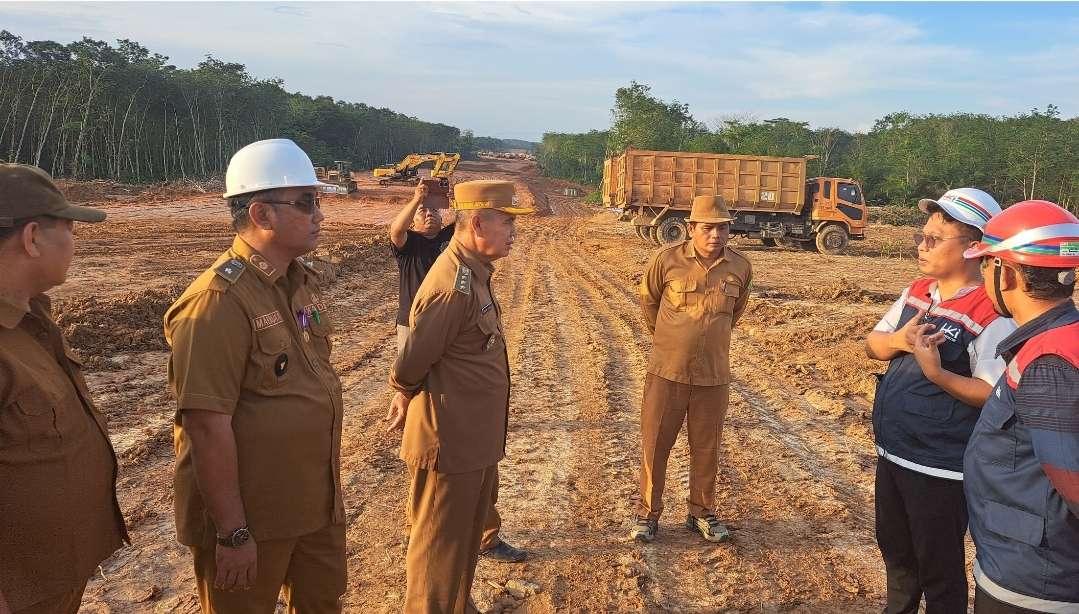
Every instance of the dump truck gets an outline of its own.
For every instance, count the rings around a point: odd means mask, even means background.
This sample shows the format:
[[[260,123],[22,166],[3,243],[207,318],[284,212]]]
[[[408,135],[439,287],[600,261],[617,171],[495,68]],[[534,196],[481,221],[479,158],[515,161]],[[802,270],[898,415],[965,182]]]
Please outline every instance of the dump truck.
[[[719,195],[724,198],[734,218],[731,234],[760,239],[767,247],[779,244],[832,254],[843,253],[851,240],[864,239],[868,215],[860,183],[850,178],[818,177],[806,178],[808,162],[816,157],[780,157],[641,150],[630,147],[624,153],[605,159],[602,192],[604,205],[616,211],[622,221],[631,221],[639,237],[660,245],[683,241],[688,237],[687,219],[693,198],[702,195]]]

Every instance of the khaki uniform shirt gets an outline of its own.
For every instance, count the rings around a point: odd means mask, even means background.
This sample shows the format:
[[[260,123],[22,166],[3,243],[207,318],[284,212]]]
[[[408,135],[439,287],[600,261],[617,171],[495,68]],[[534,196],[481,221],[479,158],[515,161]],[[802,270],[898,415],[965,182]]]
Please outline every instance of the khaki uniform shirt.
[[[510,387],[508,361],[501,320],[501,309],[491,292],[490,281],[493,268],[454,240],[435,262],[417,292],[410,314],[410,335],[391,372],[390,383],[399,392],[420,392],[413,397],[406,416],[400,456],[410,466],[446,473],[463,473],[493,466],[504,457],[506,438]]]
[[[172,349],[167,377],[178,404],[174,427],[177,458],[174,481],[177,534],[181,543],[199,546],[213,541],[214,527],[197,486],[190,439],[183,430],[181,416],[188,409],[231,414],[237,449],[240,492],[251,534],[257,541],[297,537],[345,520],[340,483],[340,451],[343,405],[341,384],[330,363],[332,324],[312,271],[296,260],[285,271],[276,270],[239,236],[213,266],[196,279],[164,315],[165,336]],[[308,313],[306,328],[301,328],[299,312]]]
[[[98,564],[128,540],[115,491],[117,463],[107,432],[106,418],[95,408],[81,371],[81,363],[52,319],[49,297],[41,294],[30,301],[30,312],[0,299],[0,589],[14,611],[79,587],[92,575]]]
[[[647,372],[674,382],[704,386],[730,384],[729,349],[732,329],[746,307],[752,275],[751,263],[744,255],[729,247],[725,248],[724,254],[707,269],[696,256],[692,240],[661,249],[651,260],[640,284],[643,315],[653,335],[653,348],[647,367]]]

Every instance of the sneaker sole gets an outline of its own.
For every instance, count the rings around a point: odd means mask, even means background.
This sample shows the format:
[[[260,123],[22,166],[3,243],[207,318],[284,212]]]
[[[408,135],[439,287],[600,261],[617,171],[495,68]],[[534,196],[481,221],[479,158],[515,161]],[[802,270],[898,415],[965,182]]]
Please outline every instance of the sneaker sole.
[[[730,536],[729,532],[725,535],[715,538],[707,536],[703,531],[690,521],[687,521],[684,526],[689,530],[701,536],[702,538],[711,543],[722,543],[730,540]]]

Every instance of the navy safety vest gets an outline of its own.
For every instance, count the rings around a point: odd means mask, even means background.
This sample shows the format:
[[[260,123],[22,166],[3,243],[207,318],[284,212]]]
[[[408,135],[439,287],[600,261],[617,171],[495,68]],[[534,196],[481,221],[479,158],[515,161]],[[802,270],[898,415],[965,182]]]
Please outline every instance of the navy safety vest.
[[[955,398],[925,377],[913,354],[904,353],[890,361],[887,371],[879,381],[873,407],[873,424],[878,453],[883,457],[920,472],[948,479],[962,480],[964,451],[981,409],[970,406]],[[928,310],[924,322],[935,324],[934,332],[944,332],[945,342],[938,348],[944,370],[966,377],[972,376],[968,347],[987,326],[999,317],[982,286],[954,298],[934,304],[930,298],[935,279],[923,278],[912,283],[897,328],[901,328],[922,309]]]
[[[997,384],[982,412],[966,452],[964,489],[968,504],[970,531],[976,546],[975,578],[979,587],[1001,601],[1042,612],[1079,612],[1079,522],[1047,477],[1046,469],[1035,455],[1029,428],[1039,426],[1034,423],[1027,424],[1016,412],[1016,391],[1025,369],[1040,356],[1057,355],[1079,369],[1079,313],[1071,304],[1069,308],[1063,309],[1032,329],[1021,328],[1002,342],[999,350],[1009,362],[1007,371]],[[1078,414],[1069,418],[1071,423],[1079,422]],[[1079,377],[1068,384],[1079,387]],[[1024,411],[1027,421],[1036,419]]]

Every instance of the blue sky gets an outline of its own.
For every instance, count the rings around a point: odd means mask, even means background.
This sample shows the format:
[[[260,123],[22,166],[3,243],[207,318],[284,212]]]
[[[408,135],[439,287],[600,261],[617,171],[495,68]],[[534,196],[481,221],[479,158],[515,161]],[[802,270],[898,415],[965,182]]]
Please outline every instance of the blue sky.
[[[284,79],[286,89],[386,107],[417,117],[470,129],[479,135],[538,140],[545,131],[577,132],[609,127],[614,90],[634,80],[651,85],[657,97],[688,103],[694,116],[711,125],[727,117],[766,119],[781,116],[825,126],[864,131],[887,112],[905,110],[918,113],[959,111],[1006,115],[1056,103],[1065,117],[1079,116],[1079,3],[727,3],[563,2],[317,3],[313,2],[169,3],[0,3],[0,26],[24,38],[69,42],[85,36],[111,41],[128,37],[167,57],[178,67],[192,67],[208,53],[223,60],[243,63],[255,77]]]

